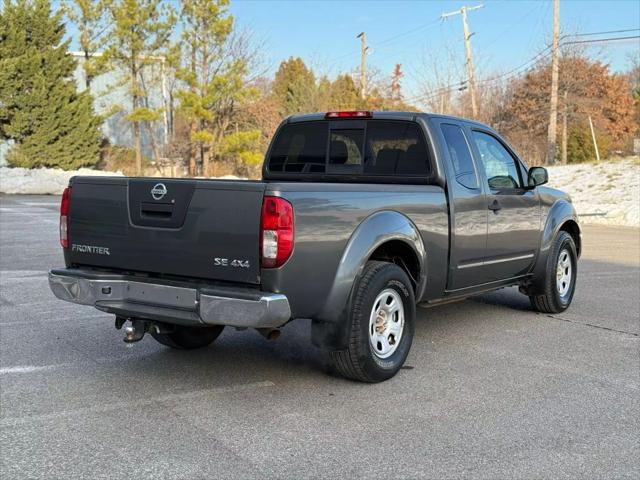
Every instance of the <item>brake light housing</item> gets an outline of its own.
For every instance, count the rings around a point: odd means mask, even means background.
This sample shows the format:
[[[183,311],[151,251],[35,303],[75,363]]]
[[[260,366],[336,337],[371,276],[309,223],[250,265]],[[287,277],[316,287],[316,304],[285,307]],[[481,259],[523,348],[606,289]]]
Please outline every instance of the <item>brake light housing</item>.
[[[69,246],[69,208],[71,191],[71,187],[66,187],[62,195],[60,207],[60,222],[59,226],[60,236],[60,243],[63,248],[67,249]]]
[[[331,119],[352,118],[371,118],[372,115],[370,111],[334,111],[332,112],[327,112],[325,115],[325,119]]]
[[[277,268],[285,264],[293,252],[294,224],[293,207],[288,201],[279,197],[271,196],[264,196],[262,206],[260,238],[260,252],[261,266],[264,268]]]

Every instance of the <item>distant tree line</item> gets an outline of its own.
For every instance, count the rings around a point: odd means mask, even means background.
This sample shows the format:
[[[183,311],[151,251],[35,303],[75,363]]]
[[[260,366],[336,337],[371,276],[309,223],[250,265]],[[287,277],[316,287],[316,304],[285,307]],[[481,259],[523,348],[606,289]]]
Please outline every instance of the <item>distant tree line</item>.
[[[300,57],[283,60],[272,79],[261,66],[261,49],[249,32],[239,30],[228,10],[229,0],[193,0],[175,3],[158,0],[64,0],[55,13],[49,0],[5,0],[0,15],[0,140],[13,142],[8,161],[13,166],[74,168],[99,165],[133,174],[150,173],[164,161],[185,169],[188,175],[220,175],[230,173],[256,177],[265,149],[279,122],[288,115],[314,111],[345,110],[427,110],[470,117],[468,91],[442,87],[453,79],[444,62],[433,62],[436,73],[424,78],[424,95],[406,99],[402,92],[403,69],[398,63],[389,75],[370,76],[364,97],[356,76],[344,72],[332,79],[316,73]],[[608,151],[629,152],[640,123],[640,83],[637,63],[628,75],[612,74],[607,66],[575,52],[564,52],[560,63],[559,160],[568,162],[589,161],[595,156],[587,120],[591,117],[603,155]],[[509,76],[498,82],[479,81],[480,118],[503,132],[530,163],[539,163],[544,156],[550,74],[549,62],[541,61],[523,75]],[[109,87],[124,92],[123,102],[98,115],[94,111],[91,87],[96,78],[109,72],[117,80]],[[131,127],[133,147],[107,145],[99,127],[107,117],[119,113]],[[79,86],[74,76],[78,60],[68,54],[71,40],[65,40],[65,20],[74,23],[75,45],[81,50],[83,78]]]
[[[633,139],[640,135],[640,57],[630,57],[631,67],[627,74],[612,73],[608,65],[598,60],[590,59],[582,49],[563,48],[559,63],[559,91],[557,153],[556,163],[577,163],[595,160],[596,156],[588,120],[592,119],[601,158],[611,154],[630,154],[633,150]],[[547,129],[550,108],[551,64],[547,54],[522,73],[489,75],[478,81],[479,120],[492,126],[505,135],[523,158],[532,164],[544,164]],[[431,76],[421,97],[427,110],[471,118],[469,93],[465,82],[453,83],[458,74],[445,53],[445,58],[428,58],[423,69],[438,69],[437,75]]]
[[[601,157],[611,152],[627,153],[632,150],[632,140],[640,127],[637,121],[639,108],[638,95],[634,96],[633,91],[638,89],[638,83],[634,87],[631,75],[611,74],[608,66],[597,61],[592,61],[579,54],[560,58],[559,69],[559,119],[557,163],[577,163],[595,159],[594,148],[589,125],[589,116],[592,120]],[[503,108],[493,114],[489,120],[494,126],[507,134],[512,142],[525,154],[534,160],[544,158],[544,149],[549,111],[548,94],[551,76],[550,65],[541,64],[520,78],[514,80],[507,85]]]

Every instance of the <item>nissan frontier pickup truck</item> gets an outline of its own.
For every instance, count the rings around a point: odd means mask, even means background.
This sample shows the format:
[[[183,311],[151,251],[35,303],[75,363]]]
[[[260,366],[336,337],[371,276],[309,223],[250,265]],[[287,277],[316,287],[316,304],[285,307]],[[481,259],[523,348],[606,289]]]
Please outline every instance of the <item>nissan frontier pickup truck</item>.
[[[226,326],[255,329],[273,339],[287,323],[296,319],[310,319],[312,343],[328,351],[336,371],[348,378],[364,382],[379,382],[393,377],[406,360],[414,337],[417,305],[436,305],[508,286],[515,286],[530,299],[534,310],[553,314],[569,308],[575,291],[581,236],[577,215],[568,194],[545,186],[548,171],[541,167],[530,168],[495,130],[474,121],[433,114],[353,111],[289,116],[278,128],[267,152],[260,181],[79,176],[72,178],[61,199],[60,236],[66,267],[49,271],[50,288],[58,298],[114,314],[116,328],[125,327],[125,342],[137,342],[147,333],[164,346],[189,350],[212,344]]]

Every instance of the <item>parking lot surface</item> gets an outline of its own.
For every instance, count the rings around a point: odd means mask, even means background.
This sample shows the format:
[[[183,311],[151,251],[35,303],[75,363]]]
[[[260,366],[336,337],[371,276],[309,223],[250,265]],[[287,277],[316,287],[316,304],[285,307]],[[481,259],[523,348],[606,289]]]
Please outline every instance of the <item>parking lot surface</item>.
[[[55,299],[47,286],[46,270],[63,265],[58,239],[58,197],[0,195],[0,478],[407,478],[640,478],[640,229],[585,226],[583,256],[579,264],[578,285],[572,308],[559,315],[536,314],[527,301],[514,287],[435,309],[419,308],[416,335],[406,366],[394,379],[377,385],[357,384],[327,373],[325,354],[311,346],[308,323],[300,320],[285,327],[279,340],[271,343],[254,331],[238,332],[228,327],[212,347],[196,351],[173,351],[149,338],[127,348],[110,315]]]

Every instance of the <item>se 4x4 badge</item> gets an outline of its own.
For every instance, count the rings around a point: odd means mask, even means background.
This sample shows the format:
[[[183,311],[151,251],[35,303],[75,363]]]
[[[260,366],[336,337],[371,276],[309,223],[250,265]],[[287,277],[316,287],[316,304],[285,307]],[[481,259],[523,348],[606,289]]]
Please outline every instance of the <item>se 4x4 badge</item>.
[[[245,268],[249,268],[250,264],[249,260],[243,260],[235,259],[229,260],[228,258],[224,258],[216,257],[214,260],[214,265],[217,266],[228,267]]]

